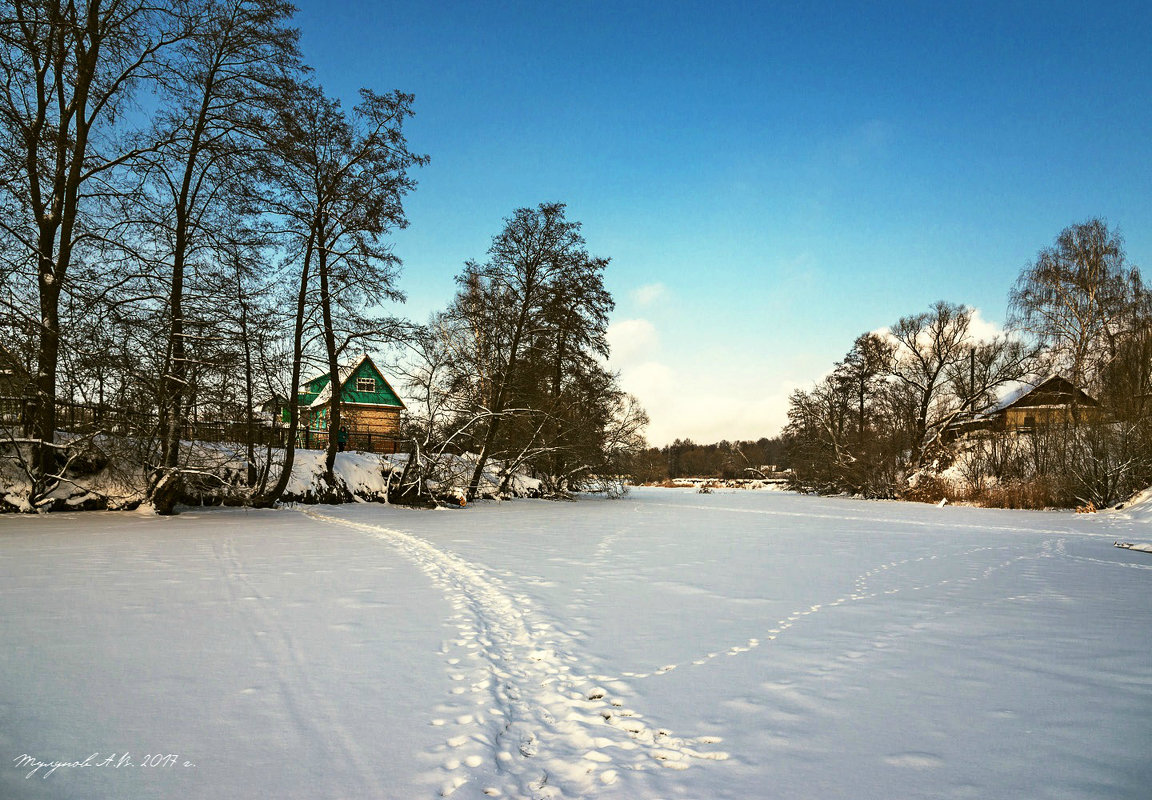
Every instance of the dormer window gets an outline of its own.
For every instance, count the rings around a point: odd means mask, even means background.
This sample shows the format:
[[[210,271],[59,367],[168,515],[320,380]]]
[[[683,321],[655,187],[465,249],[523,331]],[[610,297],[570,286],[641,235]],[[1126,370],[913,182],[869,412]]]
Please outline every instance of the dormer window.
[[[376,393],[376,382],[374,378],[357,377],[356,382],[356,391],[364,393]]]

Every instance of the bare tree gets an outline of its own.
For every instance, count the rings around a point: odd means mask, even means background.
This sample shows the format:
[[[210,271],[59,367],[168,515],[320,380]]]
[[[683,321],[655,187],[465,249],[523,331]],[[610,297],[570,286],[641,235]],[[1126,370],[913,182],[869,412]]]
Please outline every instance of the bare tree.
[[[416,186],[410,170],[428,163],[428,157],[410,151],[402,125],[412,114],[413,96],[398,91],[383,95],[362,88],[361,101],[349,116],[317,86],[301,85],[279,119],[282,136],[277,144],[280,186],[273,204],[290,235],[300,242],[301,263],[294,341],[293,374],[289,391],[290,413],[289,447],[281,477],[262,503],[273,502],[283,491],[291,467],[298,416],[296,402],[305,345],[304,328],[310,299],[319,307],[322,345],[329,377],[328,429],[340,429],[341,357],[352,343],[373,337],[387,338],[396,327],[395,319],[366,316],[361,311],[403,296],[394,286],[400,262],[385,238],[390,231],[407,225],[402,198]],[[336,436],[329,435],[325,480],[331,487],[337,447]],[[317,286],[311,289],[313,273]]]
[[[896,347],[891,373],[905,394],[912,414],[911,423],[914,446],[912,465],[917,467],[921,463],[930,428],[944,416],[934,406],[947,388],[949,374],[967,357],[969,350],[969,328],[973,311],[964,306],[938,301],[928,312],[902,317],[890,331]]]
[[[138,159],[138,167],[147,180],[148,223],[159,229],[154,234],[168,276],[166,353],[161,374],[159,400],[162,450],[152,492],[178,476],[180,437],[191,387],[188,348],[190,314],[184,303],[191,272],[229,260],[222,239],[230,228],[220,212],[235,219],[234,210],[243,206],[239,199],[256,181],[256,155],[265,148],[276,111],[300,68],[297,49],[298,32],[288,25],[293,6],[281,0],[197,0],[188,6],[191,34],[177,46],[174,59],[159,81],[164,102],[150,137],[164,144]]]
[[[1041,250],[1034,261],[1023,270],[1010,294],[1010,323],[1031,334],[1052,353],[1056,369],[1063,370],[1078,388],[1087,389],[1097,380],[1103,368],[1116,354],[1120,323],[1125,317],[1140,286],[1139,271],[1127,263],[1122,238],[1100,218],[1064,228],[1053,246]],[[1074,400],[1073,415],[1078,417]]]
[[[0,159],[16,173],[6,187],[19,195],[27,216],[0,224],[33,255],[38,294],[35,438],[39,441],[35,458],[36,494],[55,473],[56,382],[60,353],[60,306],[62,294],[68,291],[74,252],[83,235],[85,210],[90,200],[85,189],[133,155],[117,123],[137,84],[153,75],[159,55],[190,32],[177,2],[157,3],[146,0],[93,0],[78,3],[71,0],[7,0],[0,8],[0,133]]]
[[[1012,337],[997,336],[981,341],[971,334],[972,309],[940,301],[927,312],[901,318],[887,335],[871,333],[858,337],[845,359],[837,364],[831,374],[809,391],[795,391],[790,399],[789,423],[785,431],[797,486],[820,491],[850,491],[868,496],[899,496],[907,487],[907,478],[933,454],[947,454],[941,437],[958,416],[985,407],[999,388],[1024,376],[1030,369],[1034,352]]]

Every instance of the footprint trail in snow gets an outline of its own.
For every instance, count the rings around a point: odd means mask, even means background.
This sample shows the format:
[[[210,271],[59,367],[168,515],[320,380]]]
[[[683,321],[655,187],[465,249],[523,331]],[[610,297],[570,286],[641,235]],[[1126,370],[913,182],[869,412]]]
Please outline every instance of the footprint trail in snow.
[[[832,600],[796,609],[757,637],[715,650],[685,662],[668,664],[643,672],[630,671],[621,673],[622,678],[640,680],[666,674],[682,666],[701,667],[721,657],[742,655],[773,641],[807,617],[826,609],[833,609],[840,606],[904,593],[908,594],[952,586],[957,589],[986,580],[996,573],[1022,561],[1052,556],[1056,553],[1063,554],[1063,539],[1053,548],[1053,540],[1045,540],[1037,553],[1029,552],[1011,557],[964,578],[912,581],[901,581],[897,586],[885,589],[876,589],[871,586],[872,579],[886,573],[924,562],[955,558],[962,559],[989,551],[1009,548],[977,547],[949,555],[929,555],[908,558],[879,565],[857,576],[852,590]],[[612,681],[618,679],[605,675],[592,676],[599,681]]]
[[[450,777],[440,786],[440,795],[449,796],[466,783],[475,782],[485,796],[524,797],[533,799],[583,797],[619,780],[621,772],[654,768],[687,769],[693,762],[728,759],[727,753],[706,748],[721,741],[718,737],[685,738],[644,722],[640,714],[626,707],[618,696],[628,690],[624,682],[580,673],[580,659],[568,652],[568,637],[531,610],[529,598],[510,594],[496,577],[472,562],[438,548],[422,538],[390,528],[333,517],[311,510],[300,511],[317,522],[343,526],[369,534],[393,545],[431,578],[454,606],[458,638],[444,644],[446,656],[458,650],[461,656],[448,658],[450,680],[458,684],[450,691],[461,702],[472,700],[470,712],[432,720],[432,724],[449,728],[442,766]]]

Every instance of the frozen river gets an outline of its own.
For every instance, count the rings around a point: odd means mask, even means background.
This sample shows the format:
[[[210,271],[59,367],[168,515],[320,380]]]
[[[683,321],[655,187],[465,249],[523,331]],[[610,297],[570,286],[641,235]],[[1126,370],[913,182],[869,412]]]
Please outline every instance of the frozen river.
[[[1152,555],[1112,548],[1114,540],[1151,541],[1152,523],[1136,515],[1001,511],[815,498],[768,492],[697,493],[643,488],[618,501],[481,503],[459,511],[412,511],[365,504],[274,511],[190,510],[173,519],[119,512],[0,517],[0,797],[7,798],[509,798],[1147,798],[1152,780]]]

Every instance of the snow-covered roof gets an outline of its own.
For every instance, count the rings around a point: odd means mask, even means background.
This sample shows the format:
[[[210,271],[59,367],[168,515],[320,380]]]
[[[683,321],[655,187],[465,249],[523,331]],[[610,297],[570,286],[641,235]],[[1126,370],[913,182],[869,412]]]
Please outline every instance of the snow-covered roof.
[[[1056,374],[1051,374],[1035,383],[1020,383],[1013,386],[1009,386],[996,402],[977,412],[976,417],[989,417],[1004,411],[1018,403],[1026,397],[1050,383],[1057,380],[1066,382],[1075,388],[1074,384],[1062,375]],[[1061,407],[1066,404],[1046,404],[1046,407]],[[1088,396],[1081,391],[1084,396]]]
[[[309,405],[311,408],[321,407],[328,403],[331,397],[331,388],[332,384],[330,381]],[[340,382],[343,383],[343,376]]]
[[[997,401],[982,411],[981,413],[988,414],[994,414],[1004,410],[1032,392],[1040,385],[1047,381],[1047,378],[1036,385],[1024,383],[1008,389]]]

